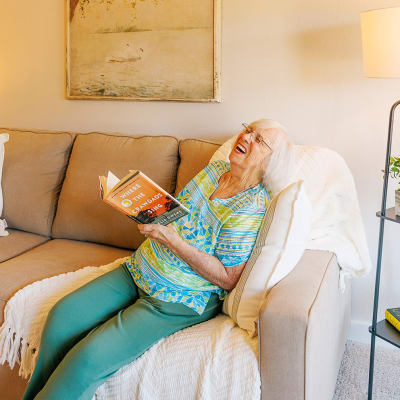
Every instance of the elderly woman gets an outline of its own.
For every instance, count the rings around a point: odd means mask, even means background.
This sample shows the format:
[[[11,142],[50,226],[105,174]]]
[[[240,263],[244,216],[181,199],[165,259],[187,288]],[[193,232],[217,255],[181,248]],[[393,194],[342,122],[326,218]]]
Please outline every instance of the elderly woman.
[[[23,398],[27,399],[92,399],[97,388],[121,367],[133,361],[159,340],[186,327],[203,322],[217,315],[221,309],[222,301],[229,290],[233,289],[238,281],[251,252],[271,195],[262,182],[273,192],[284,185],[283,178],[292,160],[293,148],[280,124],[270,120],[259,120],[249,125],[239,134],[229,157],[230,162],[220,161],[210,163],[179,193],[178,198],[190,211],[188,215],[166,226],[156,225],[139,225],[139,229],[147,238],[126,263],[94,280],[61,299],[50,311],[43,332],[37,364]]]

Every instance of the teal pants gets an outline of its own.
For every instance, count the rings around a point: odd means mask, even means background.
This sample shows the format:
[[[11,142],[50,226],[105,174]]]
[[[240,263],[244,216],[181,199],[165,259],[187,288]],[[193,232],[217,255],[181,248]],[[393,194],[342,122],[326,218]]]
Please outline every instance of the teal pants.
[[[33,399],[60,400],[90,400],[98,387],[120,368],[136,359],[159,340],[184,328],[206,321],[220,312],[221,302],[216,294],[212,295],[203,314],[200,315],[185,305],[160,301],[148,295],[136,286],[124,263],[119,267],[101,276],[59,300],[49,312],[42,335],[40,349],[36,366],[31,379],[23,396],[23,400]]]

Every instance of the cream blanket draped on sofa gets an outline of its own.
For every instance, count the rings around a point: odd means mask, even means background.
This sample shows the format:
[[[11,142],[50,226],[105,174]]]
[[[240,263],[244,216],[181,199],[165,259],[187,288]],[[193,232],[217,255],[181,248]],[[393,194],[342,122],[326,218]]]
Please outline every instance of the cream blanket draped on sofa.
[[[312,204],[313,212],[311,227],[307,248],[311,250],[327,250],[335,253],[340,267],[340,290],[345,291],[345,277],[360,277],[366,275],[371,269],[371,262],[354,179],[344,159],[336,152],[327,148],[316,146],[295,145],[296,165],[291,181],[304,180],[307,194]],[[236,140],[236,135],[223,144],[215,153],[211,160],[223,159],[227,160],[232,147]]]
[[[250,338],[247,332],[237,327],[228,316],[221,315],[211,320],[180,331],[160,341],[152,347],[136,360],[122,368],[97,389],[95,398],[126,400],[134,398],[140,400],[189,398],[204,399],[244,399],[255,400],[260,398],[260,378],[257,359],[257,338]],[[85,267],[73,272],[63,274],[35,282],[18,291],[8,302],[5,309],[5,321],[0,330],[0,365],[7,361],[12,369],[16,363],[20,363],[19,374],[25,378],[30,378],[36,363],[41,335],[49,310],[59,299],[101,275],[119,266],[127,258],[122,258],[101,267]],[[196,357],[192,357],[195,350]]]

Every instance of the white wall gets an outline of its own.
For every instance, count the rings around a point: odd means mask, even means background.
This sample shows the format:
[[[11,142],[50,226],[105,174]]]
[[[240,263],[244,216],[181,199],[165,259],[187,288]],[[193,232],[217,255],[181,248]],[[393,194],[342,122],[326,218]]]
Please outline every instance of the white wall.
[[[346,160],[355,178],[373,262],[375,266],[379,223],[374,213],[380,208],[382,180],[380,170],[384,164],[388,115],[391,104],[400,97],[400,80],[367,79],[363,76],[359,16],[360,12],[369,9],[400,5],[400,0],[309,0],[251,1],[227,0],[223,1],[222,64],[222,88],[223,102],[219,104],[160,102],[77,101],[64,100],[64,2],[51,0],[31,1],[0,0],[0,126],[86,132],[96,130],[129,133],[168,134],[182,137],[194,137],[223,141],[240,129],[240,122],[266,117],[277,119],[289,128],[290,135],[296,143],[327,146],[339,152]],[[398,253],[395,238],[398,233],[398,226],[387,226],[386,233],[384,264],[381,289],[380,319],[386,307],[400,306]],[[369,276],[353,281],[352,317],[354,325],[353,334],[369,339],[366,330],[356,328],[370,323],[372,313],[374,276],[374,270]],[[400,136],[399,121],[395,133]],[[390,191],[390,207],[394,200]]]

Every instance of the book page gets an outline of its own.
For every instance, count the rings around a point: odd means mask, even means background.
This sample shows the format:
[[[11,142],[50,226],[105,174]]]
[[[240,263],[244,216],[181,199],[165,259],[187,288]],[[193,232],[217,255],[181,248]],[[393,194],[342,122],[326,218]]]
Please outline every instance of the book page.
[[[114,175],[111,171],[108,171],[107,180],[107,195],[111,190],[111,189],[119,183],[119,178]]]
[[[119,190],[120,187],[125,185],[133,179],[134,179],[135,176],[141,172],[137,170],[130,170],[130,172],[118,181],[118,183],[112,187],[109,193]]]

